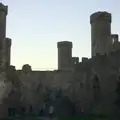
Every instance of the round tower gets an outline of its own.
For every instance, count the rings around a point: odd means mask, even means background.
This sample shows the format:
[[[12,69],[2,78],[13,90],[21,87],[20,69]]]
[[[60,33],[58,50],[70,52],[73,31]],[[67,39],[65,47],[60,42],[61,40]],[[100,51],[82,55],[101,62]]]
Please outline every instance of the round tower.
[[[5,44],[6,40],[5,42],[6,32],[6,18],[8,11],[8,6],[6,6],[1,3],[0,4],[0,64],[3,64],[5,66],[6,61],[6,57],[5,53],[6,43]]]
[[[95,12],[97,13],[93,13],[90,17],[91,31],[91,54],[92,56],[96,56],[96,53],[101,54],[108,53],[110,51],[112,44],[112,40],[110,39],[111,31],[111,14],[107,12]]]
[[[1,3],[0,4],[0,20],[1,18],[0,23],[0,40],[4,39],[6,36],[6,18],[8,11],[8,6],[6,6]]]
[[[58,70],[67,70],[71,68],[72,62],[72,42],[66,41],[62,41],[57,43],[58,53]]]

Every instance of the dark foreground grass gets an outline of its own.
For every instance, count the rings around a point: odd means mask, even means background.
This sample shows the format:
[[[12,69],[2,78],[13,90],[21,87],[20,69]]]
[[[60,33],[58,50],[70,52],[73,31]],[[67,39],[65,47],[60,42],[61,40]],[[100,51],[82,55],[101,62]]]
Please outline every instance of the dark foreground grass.
[[[87,115],[87,116],[86,115],[80,116],[79,117],[61,117],[59,116],[59,117],[57,117],[57,119],[53,119],[53,120],[120,120],[120,116],[119,119],[116,119],[114,115],[114,118],[113,119],[110,119],[110,117],[107,116],[94,116],[94,115],[89,115],[89,116]],[[17,117],[17,118],[3,118],[3,119],[0,119],[0,120],[44,120],[44,119],[41,119],[41,117],[35,117],[35,116],[27,116],[27,117]],[[46,120],[46,119],[45,120]]]
[[[63,117],[61,117],[57,120],[120,120],[120,116],[109,116],[97,115],[93,116],[95,115],[90,115],[88,116],[73,117],[65,117],[67,118]]]
[[[57,120],[95,120],[88,117],[59,117],[61,118],[57,118]],[[44,119],[33,117],[34,118],[30,117],[29,117],[27,118],[6,118],[0,119],[1,120],[42,120]]]
[[[62,117],[57,120],[95,120],[93,118],[87,117],[70,117],[62,118]]]
[[[94,119],[87,117],[59,117],[61,118],[57,118],[57,120],[94,120]],[[30,117],[28,118],[8,118],[0,119],[1,120],[44,120],[40,118],[36,118],[34,117],[35,118]]]
[[[90,114],[92,115],[83,115],[75,117],[59,117],[59,119],[57,120],[120,120],[120,119],[111,119],[110,116],[100,115],[94,115]],[[115,118],[115,117],[114,116],[114,118]]]

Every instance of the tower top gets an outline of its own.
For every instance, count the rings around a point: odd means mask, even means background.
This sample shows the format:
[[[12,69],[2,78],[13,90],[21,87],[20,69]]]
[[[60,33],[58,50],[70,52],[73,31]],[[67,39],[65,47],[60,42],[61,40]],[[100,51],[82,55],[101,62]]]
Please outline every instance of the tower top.
[[[57,43],[57,48],[64,47],[68,47],[72,48],[72,42],[68,41],[61,41]]]
[[[5,38],[6,41],[8,46],[12,46],[11,45],[12,40],[9,38]]]
[[[8,10],[8,6],[3,5],[5,4],[0,3],[0,11],[2,11],[6,13],[7,16]]]
[[[111,22],[111,13],[109,13],[105,11],[100,11],[93,13],[90,17],[90,23],[91,23],[95,21],[107,20],[107,21]]]

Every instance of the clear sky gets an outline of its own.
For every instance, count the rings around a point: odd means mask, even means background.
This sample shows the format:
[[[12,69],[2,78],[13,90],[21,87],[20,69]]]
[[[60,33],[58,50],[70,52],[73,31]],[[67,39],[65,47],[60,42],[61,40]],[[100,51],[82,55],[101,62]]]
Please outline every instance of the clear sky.
[[[60,41],[72,41],[73,43],[73,56],[78,56],[81,62],[81,57],[90,57],[91,55],[91,38],[90,23],[89,17],[93,12],[100,11],[107,11],[111,13],[112,13],[112,33],[119,33],[120,29],[120,0],[0,0],[3,4],[8,5],[9,9],[8,15],[7,18],[7,37],[8,37],[12,38],[11,59],[11,64],[16,66],[17,69],[20,69],[23,65],[24,64],[29,64],[31,65],[33,69],[46,69],[57,68],[57,42]]]

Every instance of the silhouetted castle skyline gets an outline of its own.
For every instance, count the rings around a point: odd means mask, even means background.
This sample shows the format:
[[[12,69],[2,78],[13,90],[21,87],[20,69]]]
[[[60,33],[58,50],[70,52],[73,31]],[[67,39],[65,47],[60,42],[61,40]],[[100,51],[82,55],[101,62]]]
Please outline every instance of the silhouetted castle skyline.
[[[24,108],[24,114],[32,113],[38,115],[40,111],[43,107],[43,105],[46,105],[45,111],[48,116],[48,109],[50,105],[53,105],[55,109],[56,115],[69,115],[73,114],[73,108],[75,112],[74,115],[80,115],[82,111],[86,114],[97,114],[112,115],[119,114],[119,109],[115,101],[120,97],[116,93],[117,85],[120,81],[120,43],[118,39],[118,34],[111,34],[111,14],[107,12],[98,12],[94,13],[90,16],[91,32],[91,55],[92,55],[90,59],[83,57],[81,62],[79,62],[79,57],[72,57],[72,42],[68,41],[62,41],[57,43],[58,53],[58,69],[51,71],[36,71],[32,70],[31,66],[27,64],[23,65],[22,70],[16,70],[14,66],[10,65],[10,57],[11,39],[6,37],[6,17],[8,8],[1,3],[0,6],[0,18],[2,18],[0,21],[0,82],[0,117],[11,116],[17,114],[23,114],[22,108]]]

